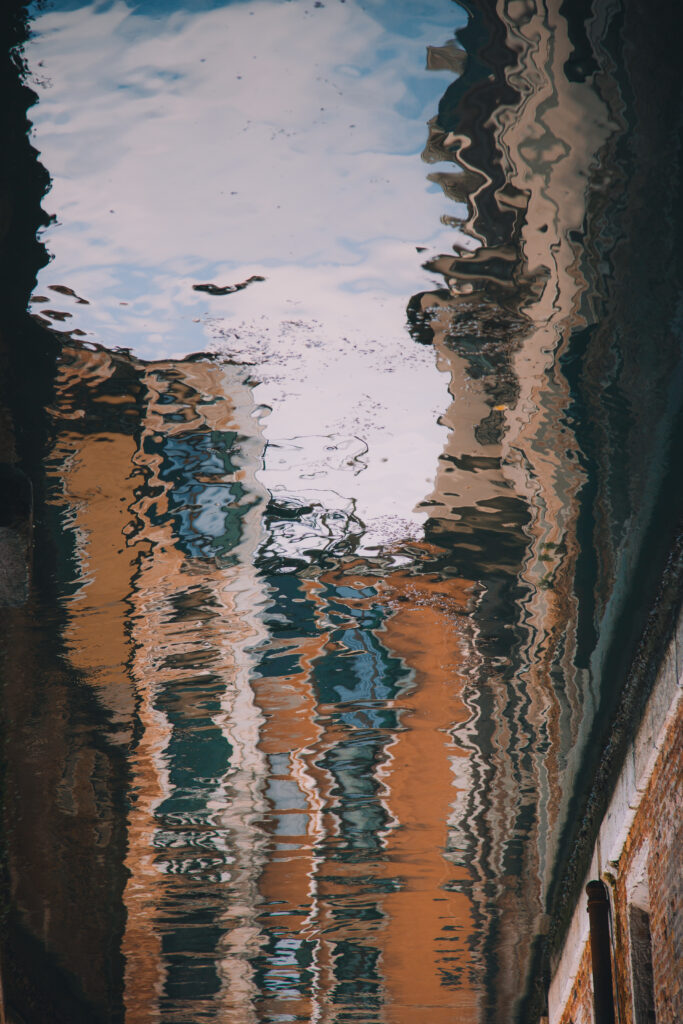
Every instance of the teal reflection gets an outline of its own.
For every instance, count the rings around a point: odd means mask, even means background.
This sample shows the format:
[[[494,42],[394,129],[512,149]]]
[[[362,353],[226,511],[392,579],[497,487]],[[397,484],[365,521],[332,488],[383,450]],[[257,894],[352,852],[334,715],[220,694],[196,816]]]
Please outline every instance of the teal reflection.
[[[242,537],[242,519],[253,503],[240,482],[224,479],[236,472],[233,456],[239,441],[236,432],[213,431],[199,434],[156,434],[147,440],[146,447],[150,454],[161,456],[159,478],[170,485],[167,496],[176,539],[179,547],[188,557],[219,558],[225,563],[225,557],[237,547]]]

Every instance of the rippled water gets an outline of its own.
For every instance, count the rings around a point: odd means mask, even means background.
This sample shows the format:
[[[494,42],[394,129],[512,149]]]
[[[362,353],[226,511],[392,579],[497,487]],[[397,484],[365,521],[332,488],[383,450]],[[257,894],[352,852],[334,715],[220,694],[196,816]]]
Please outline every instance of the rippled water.
[[[579,18],[557,3],[345,2],[50,0],[32,7],[24,77],[36,94],[31,140],[52,180],[42,206],[54,218],[40,237],[51,259],[39,272],[29,311],[58,343],[37,513],[36,576],[29,601],[6,612],[7,807],[16,814],[6,853],[18,931],[47,951],[63,1019],[147,1022],[501,1022],[529,1018],[529,993],[539,986],[537,944],[549,927],[565,862],[679,507],[678,452],[681,382],[677,145],[670,126],[681,85],[673,71],[651,78],[639,7],[593,0]]]

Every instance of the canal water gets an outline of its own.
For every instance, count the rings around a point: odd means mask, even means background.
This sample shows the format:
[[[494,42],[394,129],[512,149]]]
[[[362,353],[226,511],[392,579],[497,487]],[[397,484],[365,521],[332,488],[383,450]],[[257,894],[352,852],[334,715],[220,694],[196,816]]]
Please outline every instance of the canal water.
[[[56,348],[36,509],[34,584],[7,603],[5,641],[6,860],[17,949],[46,964],[42,987],[67,1020],[183,1024],[530,1022],[542,1006],[544,937],[556,927],[572,844],[580,834],[619,715],[631,658],[654,596],[680,503],[681,332],[680,74],[667,59],[667,16],[655,43],[645,7],[616,1],[360,0],[45,0],[29,6],[28,37],[15,56],[33,96],[30,141],[50,178],[40,242],[49,258],[36,277],[28,312]]]

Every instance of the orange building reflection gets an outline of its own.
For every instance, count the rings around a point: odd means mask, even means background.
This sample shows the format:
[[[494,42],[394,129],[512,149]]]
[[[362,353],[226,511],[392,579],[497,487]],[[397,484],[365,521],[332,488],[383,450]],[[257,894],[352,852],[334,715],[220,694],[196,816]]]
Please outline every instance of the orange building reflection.
[[[315,980],[308,998],[294,998],[291,992],[260,1004],[266,1019],[278,1019],[277,1014],[295,1014],[297,1019],[340,1021],[352,1010],[335,997],[337,949],[347,940],[379,950],[382,1006],[376,1019],[400,1024],[424,1013],[436,1021],[479,1020],[477,968],[472,956],[473,920],[466,890],[472,874],[450,847],[449,824],[462,813],[461,796],[468,787],[468,751],[457,743],[452,732],[472,715],[462,698],[466,643],[457,618],[466,610],[470,591],[467,583],[389,573],[385,579],[364,575],[361,564],[341,574],[329,573],[306,589],[318,607],[319,620],[326,618],[320,584],[341,585],[358,593],[369,587],[377,590],[374,597],[345,598],[357,607],[371,602],[389,607],[391,613],[381,631],[381,644],[409,668],[411,683],[391,707],[400,713],[400,728],[387,744],[378,779],[391,823],[383,836],[381,856],[350,863],[328,855],[339,835],[339,822],[328,811],[334,811],[333,779],[321,767],[324,753],[343,741],[345,730],[327,720],[329,711],[314,698],[311,667],[332,642],[323,627],[316,642],[296,646],[302,671],[286,679],[255,685],[265,719],[261,747],[292,765],[277,777],[280,786],[276,851],[265,864],[259,887],[267,905],[277,904],[277,930],[281,949],[288,939],[313,938],[315,943]],[[340,923],[338,906],[361,908],[370,904],[368,875],[379,890],[372,921]]]
[[[261,446],[249,388],[233,370],[208,362],[141,364],[124,355],[65,347],[54,414],[58,428],[53,453],[55,500],[73,544],[77,580],[65,598],[64,642],[71,662],[79,667],[129,752],[124,958],[125,1021],[179,1020],[192,1013],[223,1021],[346,1020],[354,1005],[353,985],[346,983],[340,949],[372,950],[375,1019],[399,1024],[425,1012],[434,1020],[478,1021],[478,976],[468,887],[472,873],[452,844],[452,824],[463,812],[471,752],[460,742],[471,713],[462,696],[467,655],[468,583],[393,572],[377,576],[360,563],[297,582],[298,592],[315,625],[313,633],[278,641],[264,623],[263,612],[274,598],[253,560],[263,533],[264,495],[257,480]],[[342,639],[362,608],[384,610],[373,642],[400,665],[407,681],[397,696],[379,703],[399,724],[383,734],[370,780],[384,819],[375,853],[344,859],[345,826],[339,815],[338,776],[327,761],[355,736],[338,705],[324,702],[316,684],[316,669],[325,658],[356,657]],[[218,774],[182,781],[182,761],[193,742],[218,756]],[[268,676],[257,670],[259,649],[285,652],[293,669]],[[230,546],[215,525],[215,508],[240,519]],[[193,990],[193,977],[210,975],[210,991]],[[332,621],[330,593],[343,593]],[[229,439],[236,451],[229,466],[223,458]],[[362,970],[352,983],[363,989]]]

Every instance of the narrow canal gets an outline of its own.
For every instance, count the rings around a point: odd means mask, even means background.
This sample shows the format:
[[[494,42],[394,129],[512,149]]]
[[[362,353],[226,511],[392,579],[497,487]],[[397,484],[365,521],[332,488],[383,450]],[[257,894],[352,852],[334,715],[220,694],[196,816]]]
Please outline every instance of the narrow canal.
[[[534,1022],[542,1012],[548,938],[561,915],[574,849],[628,717],[627,671],[663,574],[681,508],[682,282],[680,17],[671,4],[589,0],[422,0],[35,0],[13,24],[17,98],[27,106],[25,205],[42,203],[43,225],[11,259],[6,346],[23,345],[20,372],[3,400],[21,427],[16,442],[35,496],[31,572],[4,585],[2,613],[6,990],[19,1020],[191,1024],[415,1024]]]

